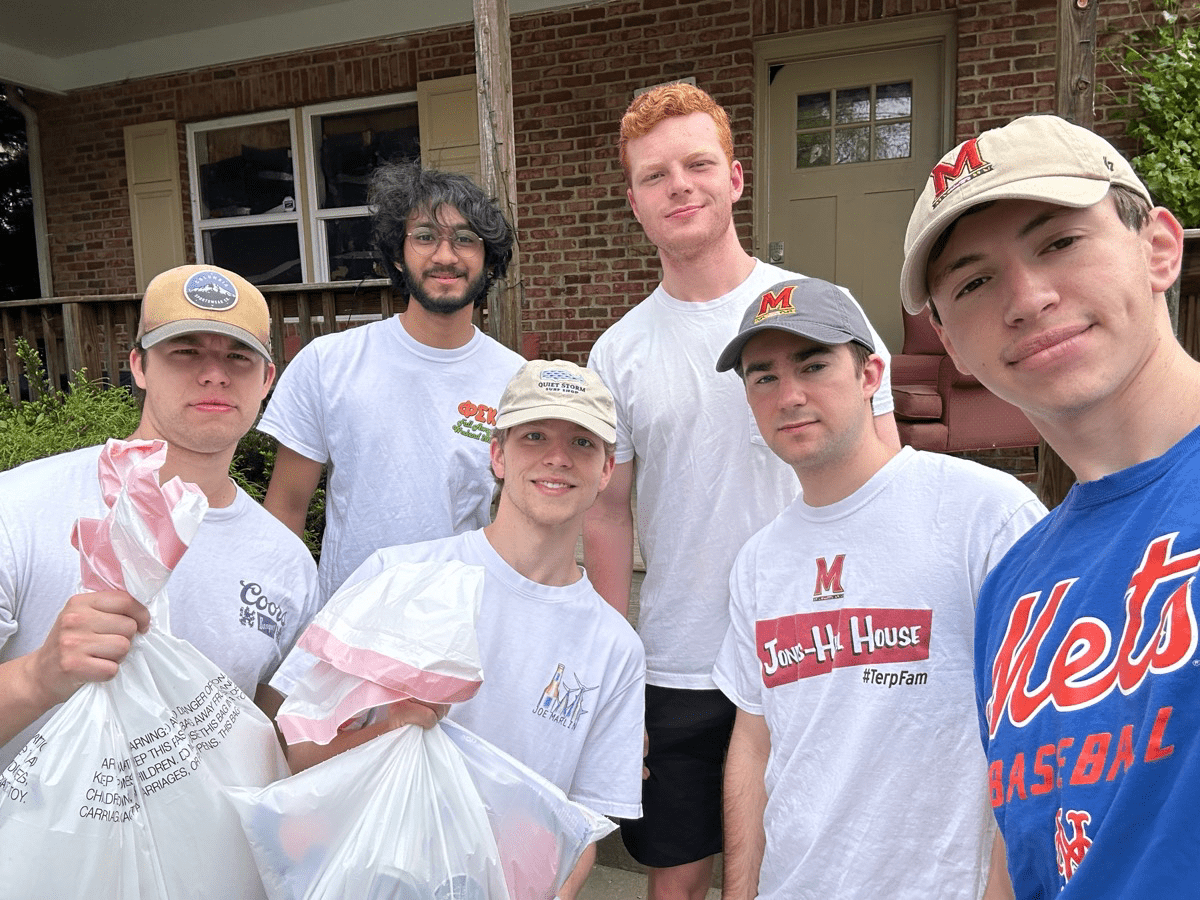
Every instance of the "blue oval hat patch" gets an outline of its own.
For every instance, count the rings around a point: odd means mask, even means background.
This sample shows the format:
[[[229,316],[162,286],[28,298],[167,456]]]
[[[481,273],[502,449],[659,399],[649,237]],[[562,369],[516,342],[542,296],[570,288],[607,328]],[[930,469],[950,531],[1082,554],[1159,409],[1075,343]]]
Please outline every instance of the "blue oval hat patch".
[[[230,279],[218,272],[210,270],[196,272],[185,281],[183,288],[183,293],[188,302],[201,309],[218,311],[232,309],[239,299],[237,289]]]

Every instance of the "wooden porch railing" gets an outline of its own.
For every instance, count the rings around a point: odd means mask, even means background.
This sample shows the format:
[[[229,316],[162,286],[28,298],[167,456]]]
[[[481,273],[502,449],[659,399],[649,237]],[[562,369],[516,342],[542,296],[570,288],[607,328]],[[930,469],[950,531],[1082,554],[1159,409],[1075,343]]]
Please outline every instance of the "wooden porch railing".
[[[50,385],[63,386],[74,372],[85,368],[89,377],[117,384],[128,379],[128,353],[136,333],[141,294],[120,294],[104,296],[81,296],[0,302],[0,351],[3,355],[0,383],[13,401],[20,402],[22,365],[16,354],[16,340],[22,337],[39,352],[46,365]],[[402,309],[406,301],[396,295],[386,279],[349,283],[267,286],[262,289],[271,313],[272,351],[280,371],[296,352],[317,336],[389,316]]]

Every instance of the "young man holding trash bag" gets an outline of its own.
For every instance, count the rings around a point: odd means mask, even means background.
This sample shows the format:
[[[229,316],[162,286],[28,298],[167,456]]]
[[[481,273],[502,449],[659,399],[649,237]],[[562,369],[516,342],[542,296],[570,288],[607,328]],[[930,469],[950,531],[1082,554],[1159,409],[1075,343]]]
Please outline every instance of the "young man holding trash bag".
[[[269,352],[269,314],[260,291],[237,274],[216,267],[192,265],[163,272],[146,287],[136,343],[129,357],[133,379],[146,394],[141,419],[132,438],[166,440],[168,448],[161,481],[177,476],[200,487],[208,500],[209,512],[170,580],[172,632],[195,646],[272,715],[266,683],[316,609],[316,569],[306,546],[232,481],[228,471],[238,442],[253,424],[276,372]],[[72,526],[78,517],[101,517],[105,510],[97,475],[98,446],[25,464],[0,475],[0,769],[8,765],[54,709],[84,683],[112,678],[135,637],[150,625],[146,608],[123,591],[79,592],[79,555],[70,543]]]
[[[474,698],[450,707],[448,717],[506,752],[558,786],[571,799],[607,816],[630,818],[640,815],[644,664],[642,645],[626,620],[597,594],[575,560],[584,514],[607,483],[614,465],[615,413],[612,396],[596,374],[568,362],[536,360],[526,363],[509,383],[501,399],[490,449],[492,469],[501,486],[494,522],[479,530],[439,540],[378,550],[347,579],[344,590],[357,585],[398,563],[458,561],[485,568],[484,585],[477,626],[479,653],[484,672],[484,683]],[[343,730],[330,744],[301,743],[288,748],[293,768],[302,769],[406,723],[432,725],[440,712],[409,700],[374,712],[374,722]],[[271,683],[287,695],[312,667],[313,656],[297,649]],[[596,855],[591,847],[558,894],[564,900],[575,897]]]

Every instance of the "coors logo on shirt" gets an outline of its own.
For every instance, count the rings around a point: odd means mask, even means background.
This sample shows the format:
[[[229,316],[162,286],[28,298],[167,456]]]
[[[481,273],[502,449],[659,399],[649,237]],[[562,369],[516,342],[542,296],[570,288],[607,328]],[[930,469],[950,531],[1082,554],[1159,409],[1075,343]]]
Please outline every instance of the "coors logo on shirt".
[[[243,625],[257,630],[278,643],[279,635],[286,626],[287,611],[264,593],[262,586],[254,582],[241,581],[239,622]]]

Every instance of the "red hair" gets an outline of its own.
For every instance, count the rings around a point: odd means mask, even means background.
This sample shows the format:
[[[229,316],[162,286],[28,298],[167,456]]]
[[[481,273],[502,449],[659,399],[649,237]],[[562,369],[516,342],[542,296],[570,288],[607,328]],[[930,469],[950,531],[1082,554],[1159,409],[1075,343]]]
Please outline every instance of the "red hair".
[[[627,149],[628,142],[645,135],[666,118],[701,112],[708,114],[715,122],[722,150],[731,164],[734,160],[733,141],[728,115],[724,108],[703,90],[690,84],[677,82],[653,88],[634,98],[621,119],[619,150],[621,164],[628,181],[630,173]]]

